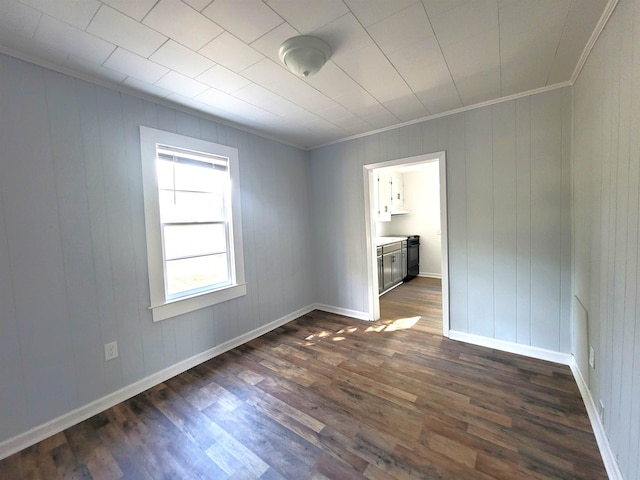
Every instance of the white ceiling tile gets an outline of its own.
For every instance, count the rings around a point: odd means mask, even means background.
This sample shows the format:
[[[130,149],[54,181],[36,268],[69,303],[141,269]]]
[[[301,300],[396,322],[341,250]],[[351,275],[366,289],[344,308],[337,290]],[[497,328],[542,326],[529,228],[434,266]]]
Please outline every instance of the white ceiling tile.
[[[195,77],[202,73],[214,65],[212,61],[197,53],[170,39],[152,55],[149,59],[187,76],[191,77]]]
[[[301,124],[301,128],[306,128],[309,134],[299,133],[306,138],[312,138],[315,145],[328,142],[332,138],[342,138],[349,135],[350,133],[340,127],[320,119],[317,120]]]
[[[407,7],[415,3],[419,0],[345,0],[345,2],[353,13],[364,26],[369,26],[382,20]]]
[[[240,99],[257,106],[276,115],[288,118],[297,121],[309,121],[310,117],[315,115],[292,102],[258,85],[253,83],[235,92],[233,96]]]
[[[203,55],[235,72],[238,72],[261,60],[263,56],[250,46],[246,44],[228,32],[224,32],[198,51]]]
[[[511,38],[527,31],[536,31],[539,39],[542,35],[555,34],[561,30],[565,22],[571,4],[571,0],[536,0],[534,3],[529,0],[500,0],[499,4],[500,26],[500,32],[501,38],[504,36]]]
[[[0,0],[0,51],[65,71],[76,72],[80,78],[94,78],[161,98],[307,146],[425,116],[568,80],[608,0],[103,0]],[[279,61],[278,50],[283,41],[298,34],[311,34],[329,42],[332,56],[318,74],[303,80],[291,74]]]
[[[354,115],[336,120],[332,122],[339,127],[347,131],[352,135],[359,134],[367,131],[371,128],[369,124],[360,118]]]
[[[450,44],[442,47],[445,58],[455,82],[460,77],[475,75],[484,71],[489,71],[500,67],[500,44],[497,30],[489,30],[484,33],[454,44]]]
[[[144,82],[133,77],[127,77],[122,83],[122,85],[136,91],[145,93],[151,95],[155,97],[162,98],[166,97],[172,93],[171,91],[146,82]]]
[[[347,109],[343,106],[333,101],[331,104],[323,108],[312,111],[320,117],[331,122],[334,122],[341,119],[354,117],[354,114]]]
[[[361,107],[353,113],[370,124],[373,129],[383,128],[392,125],[399,123],[399,120],[383,106],[380,104],[373,104],[375,105]]]
[[[332,54],[331,58],[335,58],[336,56],[348,51],[357,50],[373,43],[369,34],[352,14],[347,14],[328,24],[312,32],[312,35],[320,38],[327,42],[331,48]]]
[[[21,2],[77,28],[84,30],[87,26],[101,4],[96,0],[21,0]]]
[[[383,102],[383,106],[402,122],[408,121],[413,119],[420,118],[427,116],[430,113],[418,99],[413,92],[411,92],[403,97],[396,98]]]
[[[179,94],[189,98],[192,98],[202,93],[209,88],[209,87],[200,82],[199,82],[179,73],[174,71],[171,71],[155,82],[155,85]]]
[[[277,94],[301,105],[310,110],[315,111],[316,109],[325,108],[334,103],[307,83],[278,64],[268,59],[264,59],[256,64],[242,71],[242,75],[256,83],[258,83]]]
[[[541,38],[530,35],[523,35],[510,42],[501,41],[501,75],[502,95],[509,95],[534,89],[546,84],[557,49],[560,36],[560,32],[553,36],[548,36]]]
[[[147,59],[121,48],[117,48],[109,58],[104,62],[103,66],[123,73],[148,83],[154,83],[169,71],[166,67],[161,66]]]
[[[425,40],[392,52],[387,55],[389,59],[411,88],[414,91],[422,90],[426,88],[452,81],[450,73],[439,45],[435,37],[431,37]]]
[[[213,0],[183,0],[185,3],[189,5],[196,10],[200,12],[205,8],[212,3]]]
[[[11,30],[0,28],[0,48],[3,53],[13,54],[13,52],[17,52],[20,57],[46,66],[51,65],[65,65],[68,58],[68,54],[62,47],[57,44],[51,44],[43,43],[33,38],[14,34]]]
[[[164,98],[168,101],[170,101],[179,105],[184,106],[191,108],[195,110],[202,110],[205,105],[204,103],[193,98],[186,97],[182,95],[176,93],[172,93]]]
[[[414,93],[430,114],[440,113],[445,110],[443,106],[446,105],[452,109],[461,107],[462,103],[459,97],[450,72],[443,58],[438,51],[438,55],[434,55],[421,58],[411,62],[411,56],[408,57],[401,62],[394,63],[401,73],[405,67],[403,62],[407,62],[412,66],[409,74],[405,75],[406,80]]]
[[[168,36],[174,40],[194,50],[198,50],[224,31],[219,26],[186,4],[179,0],[160,0],[147,16],[144,18],[143,23]]]
[[[458,7],[473,0],[422,0],[422,4],[423,3],[427,12],[430,17],[438,15],[447,11]]]
[[[104,4],[98,11],[87,28],[87,32],[133,52],[144,57],[148,57],[166,41],[167,37],[146,26],[139,23],[122,13]]]
[[[415,91],[416,95],[423,104],[427,108],[431,115],[453,110],[462,107],[463,105],[456,88],[452,81],[428,88],[420,91]]]
[[[71,56],[67,59],[66,66],[75,71],[80,72],[95,78],[108,81],[114,83],[119,84],[128,77],[122,73],[89,61],[87,59],[74,56]]]
[[[571,4],[571,7],[566,20],[557,53],[554,59],[547,83],[552,84],[558,83],[570,80],[576,65],[592,33],[593,29],[591,25],[596,25],[608,0],[584,0],[579,3],[575,2]]]
[[[215,65],[197,77],[197,80],[226,93],[231,93],[251,83],[248,79],[220,65]]]
[[[36,31],[34,38],[38,43],[45,45],[51,44],[64,49],[68,55],[74,55],[91,61],[100,64],[105,61],[111,52],[115,49],[115,45],[98,38],[59,20],[45,15],[43,15]]]
[[[117,10],[138,21],[142,20],[145,16],[157,2],[157,0],[100,0],[103,3],[109,5]]]
[[[282,23],[284,20],[260,0],[216,0],[201,12],[206,16],[245,42],[250,43]]]
[[[435,37],[422,3],[418,2],[402,10],[367,28],[367,30],[381,49],[387,54],[392,52],[423,41],[431,37]]]
[[[335,59],[336,64],[380,102],[396,99],[408,95],[411,91],[406,83],[376,45],[373,44],[356,51],[351,51]]]
[[[307,83],[315,88],[324,95],[342,106],[352,112],[356,112],[362,108],[380,104],[378,101],[333,62],[328,62],[319,73],[310,78],[306,79]]]
[[[500,98],[500,69],[497,67],[492,70],[484,70],[462,77],[455,78],[456,86],[463,103],[465,106],[472,105],[491,99]]]
[[[489,30],[495,30],[497,33],[498,25],[498,12],[496,0],[471,0],[455,8],[446,11],[438,15],[429,17],[434,31],[442,46],[461,42],[469,38],[474,37]]]
[[[266,0],[266,3],[300,33],[307,34],[333,21],[349,12],[349,11],[342,0],[323,0],[319,3],[318,0]]]
[[[278,63],[281,63],[279,57],[279,49],[283,42],[299,34],[293,27],[287,23],[283,23],[258,39],[250,44],[251,46],[268,58]]]
[[[32,37],[35,32],[41,13],[28,6],[12,1],[0,2],[0,29],[6,35],[19,35],[25,37]]]
[[[274,122],[280,122],[280,117],[272,113],[250,104],[240,99],[215,89],[211,88],[196,97],[196,99],[211,106],[210,112],[216,114],[224,114],[224,112],[229,112],[241,119],[245,118],[251,118],[257,122],[265,122],[269,123]]]

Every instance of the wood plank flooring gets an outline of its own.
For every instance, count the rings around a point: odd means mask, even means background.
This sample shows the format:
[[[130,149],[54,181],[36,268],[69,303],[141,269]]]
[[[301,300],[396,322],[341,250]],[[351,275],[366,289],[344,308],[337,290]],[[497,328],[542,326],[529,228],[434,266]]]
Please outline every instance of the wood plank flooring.
[[[418,277],[381,297],[382,320],[373,324],[316,310],[266,335],[203,364],[0,462],[0,476],[3,480],[72,478],[93,479],[379,479],[601,479],[606,475],[579,391],[567,367],[443,339],[439,282]]]

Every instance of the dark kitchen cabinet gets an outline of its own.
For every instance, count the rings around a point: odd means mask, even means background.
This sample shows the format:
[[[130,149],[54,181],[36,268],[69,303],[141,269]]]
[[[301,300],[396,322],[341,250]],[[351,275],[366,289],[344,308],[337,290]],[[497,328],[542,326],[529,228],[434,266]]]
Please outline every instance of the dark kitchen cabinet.
[[[396,242],[383,245],[382,247],[378,247],[378,252],[383,254],[378,256],[378,267],[379,293],[383,292],[396,285],[402,282],[406,275],[407,267],[407,258],[406,241]]]

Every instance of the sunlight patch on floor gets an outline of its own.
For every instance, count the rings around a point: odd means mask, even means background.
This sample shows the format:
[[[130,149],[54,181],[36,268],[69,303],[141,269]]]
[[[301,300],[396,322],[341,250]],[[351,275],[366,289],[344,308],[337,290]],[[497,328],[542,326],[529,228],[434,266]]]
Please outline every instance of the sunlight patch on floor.
[[[410,317],[398,319],[391,322],[385,325],[378,325],[374,327],[368,327],[364,332],[391,332],[400,330],[404,330],[412,328],[421,318],[421,316],[417,316],[415,317]]]

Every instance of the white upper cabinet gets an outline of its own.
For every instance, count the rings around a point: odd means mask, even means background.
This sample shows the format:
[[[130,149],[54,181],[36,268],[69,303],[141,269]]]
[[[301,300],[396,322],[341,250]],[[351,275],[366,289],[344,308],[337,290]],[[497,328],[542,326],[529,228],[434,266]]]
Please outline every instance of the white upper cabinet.
[[[376,193],[377,219],[379,221],[391,221],[392,200],[391,181],[391,177],[388,172],[377,172],[374,186]]]
[[[374,188],[375,202],[377,209],[377,221],[391,221],[391,215],[404,214],[409,213],[405,209],[404,198],[403,174],[398,171],[389,171],[383,170],[376,173]]]
[[[397,210],[403,210],[404,204],[403,176],[400,172],[399,172],[393,172],[390,176],[391,197],[392,213]]]

